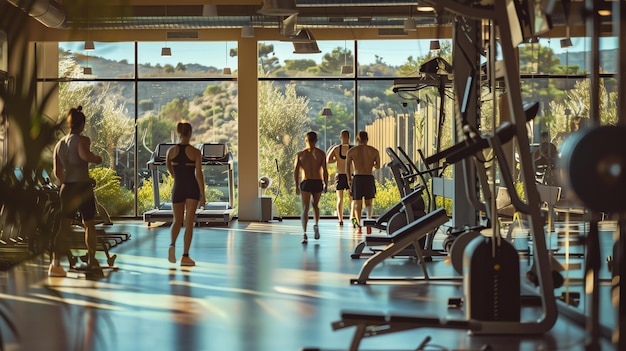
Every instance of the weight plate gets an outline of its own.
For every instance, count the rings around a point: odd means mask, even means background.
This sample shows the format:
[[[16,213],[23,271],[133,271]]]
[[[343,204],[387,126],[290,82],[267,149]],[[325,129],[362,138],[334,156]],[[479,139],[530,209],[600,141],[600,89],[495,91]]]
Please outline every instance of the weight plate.
[[[584,205],[593,211],[604,212],[620,212],[626,210],[626,126],[600,126],[578,131],[564,141],[559,162],[559,168],[564,185],[570,188]]]

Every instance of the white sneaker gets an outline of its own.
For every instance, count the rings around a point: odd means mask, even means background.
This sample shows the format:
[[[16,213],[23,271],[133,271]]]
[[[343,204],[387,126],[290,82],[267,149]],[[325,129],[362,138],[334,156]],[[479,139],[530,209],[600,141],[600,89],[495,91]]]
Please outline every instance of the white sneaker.
[[[52,264],[50,264],[48,272],[48,276],[51,277],[66,277],[67,274],[63,267],[59,265],[60,266],[55,266]]]

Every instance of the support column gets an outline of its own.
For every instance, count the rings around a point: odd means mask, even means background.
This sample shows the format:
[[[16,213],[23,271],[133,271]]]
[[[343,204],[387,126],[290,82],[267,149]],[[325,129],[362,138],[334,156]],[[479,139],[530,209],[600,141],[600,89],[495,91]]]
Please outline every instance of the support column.
[[[253,38],[240,38],[238,52],[238,134],[239,146],[238,155],[238,199],[237,203],[238,219],[242,221],[256,221],[260,219],[260,199],[258,195],[258,180],[259,170],[258,143],[259,139],[258,132],[258,112],[257,105],[258,95],[257,90],[258,84],[257,80],[258,68],[257,40]]]

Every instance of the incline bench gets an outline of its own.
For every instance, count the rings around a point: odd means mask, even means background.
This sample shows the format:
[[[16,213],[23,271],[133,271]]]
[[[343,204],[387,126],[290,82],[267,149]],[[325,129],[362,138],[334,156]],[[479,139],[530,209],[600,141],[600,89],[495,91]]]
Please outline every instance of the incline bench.
[[[366,241],[371,241],[371,245],[382,245],[387,242],[385,248],[371,256],[362,267],[358,278],[350,280],[352,284],[366,284],[368,280],[373,280],[369,276],[374,268],[388,258],[394,257],[411,245],[413,245],[417,256],[423,268],[425,279],[429,279],[424,258],[419,244],[419,240],[427,235],[433,230],[446,223],[449,219],[444,208],[440,208],[417,219],[398,230],[392,235],[367,235]]]
[[[356,330],[350,346],[350,351],[354,351],[358,350],[361,340],[366,337],[370,337],[420,328],[436,328],[451,329],[476,330],[480,328],[480,324],[469,320],[443,320],[436,317],[422,317],[407,315],[390,315],[348,311],[341,312],[341,320],[332,323],[333,330],[336,330],[355,326]]]
[[[397,203],[386,211],[377,219],[363,219],[363,225],[367,227],[371,227],[386,231],[387,235],[369,235],[356,246],[350,258],[357,259],[366,256],[370,256],[374,253],[365,253],[363,252],[366,247],[386,245],[389,243],[389,238],[398,230],[420,217],[424,215],[423,211],[417,213],[413,207],[422,199],[423,187],[419,186],[416,190],[405,196]],[[416,251],[410,248],[404,253],[400,253],[401,256],[412,256]]]

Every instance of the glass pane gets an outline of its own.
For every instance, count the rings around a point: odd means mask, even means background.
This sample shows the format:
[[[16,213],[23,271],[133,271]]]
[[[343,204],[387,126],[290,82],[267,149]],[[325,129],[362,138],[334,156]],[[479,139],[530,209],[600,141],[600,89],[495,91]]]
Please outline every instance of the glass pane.
[[[268,176],[274,185],[265,190],[265,195],[274,195],[279,212],[283,216],[300,216],[300,198],[294,193],[293,169],[294,159],[297,152],[305,147],[304,137],[306,132],[315,131],[318,135],[318,147],[326,151],[333,145],[338,144],[340,131],[348,128],[354,141],[354,85],[352,81],[327,80],[323,81],[294,81],[290,82],[266,81],[259,82],[259,159],[261,176]],[[320,210],[323,216],[334,216],[336,209],[334,187],[321,197]],[[330,165],[329,172],[332,180],[337,167]],[[324,108],[329,108],[331,114],[323,114]],[[346,202],[344,211],[348,215],[348,202]]]
[[[317,46],[321,53],[299,54],[294,52],[294,43],[285,41],[272,41],[268,42],[259,42],[259,59],[261,68],[267,77],[318,77],[322,76],[329,77],[353,76],[353,73],[349,71],[349,67],[353,67],[354,43],[351,41],[317,41]]]
[[[85,78],[89,79],[98,78],[134,78],[134,43],[130,42],[109,43],[105,42],[94,42],[94,50],[85,50],[85,42],[59,42],[59,77]],[[90,68],[92,73],[86,73],[84,68]]]
[[[183,119],[190,122],[193,130],[190,145],[196,145],[207,143],[221,143],[227,145],[227,150],[233,154],[235,173],[237,169],[238,139],[237,84],[233,82],[171,82],[156,81],[152,82],[140,82],[138,88],[139,109],[138,134],[140,139],[138,168],[140,176],[140,182],[138,198],[140,214],[157,206],[152,188],[153,181],[158,181],[160,190],[160,202],[167,202],[171,200],[171,188],[173,184],[163,162],[158,168],[159,180],[153,180],[147,164],[159,143],[177,143],[176,124]],[[226,174],[222,166],[204,166],[207,202],[219,201],[224,202],[228,201],[228,185],[226,181]]]
[[[406,39],[404,40],[363,40],[358,42],[358,73],[359,77],[412,77],[419,76],[419,67],[425,62],[438,56],[451,57],[451,40],[439,40],[440,50],[432,51],[430,49],[431,40],[426,40]]]
[[[539,39],[537,43],[527,43],[519,45],[520,51],[520,69],[522,74],[563,74],[567,73],[572,74],[576,72],[583,73],[591,71],[590,60],[591,45],[590,38],[584,37],[572,37],[570,40],[572,46],[568,46],[565,40],[568,38],[561,38]],[[617,37],[602,37],[599,42],[600,48],[600,73],[615,73],[617,70]],[[569,71],[560,71],[557,66],[566,66],[571,67]]]
[[[138,72],[140,78],[165,77],[169,78],[226,77],[236,77],[238,60],[236,59],[237,51],[237,42],[139,42],[138,47],[138,59],[139,63]],[[163,48],[170,48],[170,56],[162,56]],[[226,68],[230,69],[230,74]]]
[[[90,169],[90,176],[96,180],[96,196],[99,203],[106,209],[110,216],[134,215],[134,148],[136,143],[134,129],[134,82],[112,82],[91,83],[79,82],[59,83],[59,108],[63,119],[70,108],[81,106],[86,117],[86,127],[82,134],[88,136],[91,140],[91,151],[103,157],[103,163],[97,166],[92,165]]]

